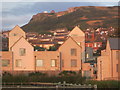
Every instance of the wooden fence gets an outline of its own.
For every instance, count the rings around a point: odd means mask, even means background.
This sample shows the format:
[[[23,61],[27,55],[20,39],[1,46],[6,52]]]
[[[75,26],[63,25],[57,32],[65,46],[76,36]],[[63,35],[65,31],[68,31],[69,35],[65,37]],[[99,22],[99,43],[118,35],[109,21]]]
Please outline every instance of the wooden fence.
[[[63,83],[59,82],[60,83],[43,83],[37,82],[23,83],[2,83],[2,88],[40,88],[40,89],[44,88],[48,89],[49,88],[54,88],[59,89],[60,88],[64,89],[65,87],[65,89],[69,88],[67,89],[72,88],[78,89],[81,88],[89,88],[91,90],[97,90],[97,85],[93,85],[89,84],[90,85],[82,84],[84,85],[78,84],[67,83],[64,81]]]

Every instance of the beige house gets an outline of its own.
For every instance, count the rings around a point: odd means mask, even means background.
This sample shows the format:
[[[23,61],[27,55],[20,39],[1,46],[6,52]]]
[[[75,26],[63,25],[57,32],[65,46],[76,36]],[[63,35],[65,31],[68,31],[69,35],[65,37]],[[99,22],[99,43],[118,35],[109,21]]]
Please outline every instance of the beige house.
[[[106,50],[104,50],[101,52],[101,56],[99,58],[98,56],[97,67],[98,71],[97,75],[97,79],[100,80],[118,80],[119,77],[120,79],[120,73],[119,75],[120,71],[120,65],[119,67],[120,61],[120,46],[119,48],[120,42],[120,38],[110,38],[107,42]]]
[[[24,31],[18,26],[14,26],[16,27],[12,29],[9,34],[9,51],[3,52],[2,53],[2,61],[4,62],[2,66],[3,66],[3,71],[38,71],[59,71],[66,70],[73,71],[77,71],[81,70],[81,66],[82,54],[84,47],[84,39],[85,41],[84,33],[77,27],[75,27],[71,33],[69,35],[68,39],[59,47],[57,51],[34,51],[34,49],[32,45],[26,40],[26,36]],[[78,40],[77,37],[80,38],[82,39],[80,40]],[[8,55],[8,58],[6,58],[6,55]]]
[[[25,32],[18,26],[18,25],[14,27],[9,33],[9,51],[11,47],[19,38],[23,37],[26,38]]]
[[[91,66],[90,63],[84,63],[85,59],[85,36],[84,32],[77,27],[76,27],[70,32],[68,37],[62,45],[55,51],[34,51],[34,49],[32,45],[26,40],[26,36],[24,31],[18,26],[15,26],[9,33],[9,51],[3,51],[1,52],[2,56],[1,55],[2,65],[2,70],[3,72],[7,71],[12,72],[33,72],[37,71],[56,72],[60,72],[65,70],[68,71],[78,71],[82,70],[82,75],[85,76],[91,77],[95,77],[94,73],[93,75],[94,70],[92,69],[95,68]],[[96,67],[97,65],[97,80],[108,80],[113,79],[118,80],[119,75],[120,76],[118,68],[120,68],[118,65],[120,61],[120,56],[119,58],[120,52],[120,47],[118,47],[118,40],[120,43],[120,38],[112,38],[108,40],[106,50],[102,51],[102,55],[98,58]]]

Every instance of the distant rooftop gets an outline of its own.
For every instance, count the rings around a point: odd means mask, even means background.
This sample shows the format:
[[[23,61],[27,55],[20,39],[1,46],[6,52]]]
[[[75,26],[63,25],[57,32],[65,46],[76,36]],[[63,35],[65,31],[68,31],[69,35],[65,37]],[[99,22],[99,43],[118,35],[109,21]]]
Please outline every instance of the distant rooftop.
[[[113,50],[120,50],[120,38],[109,38],[110,48]]]

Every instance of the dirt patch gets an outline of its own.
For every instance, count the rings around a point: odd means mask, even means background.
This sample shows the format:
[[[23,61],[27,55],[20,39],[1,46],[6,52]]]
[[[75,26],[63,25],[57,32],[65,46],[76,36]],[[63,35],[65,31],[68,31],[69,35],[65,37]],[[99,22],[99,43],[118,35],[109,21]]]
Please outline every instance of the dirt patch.
[[[91,20],[93,21],[88,21],[87,24],[92,25],[98,24],[102,24],[102,21],[104,20]]]

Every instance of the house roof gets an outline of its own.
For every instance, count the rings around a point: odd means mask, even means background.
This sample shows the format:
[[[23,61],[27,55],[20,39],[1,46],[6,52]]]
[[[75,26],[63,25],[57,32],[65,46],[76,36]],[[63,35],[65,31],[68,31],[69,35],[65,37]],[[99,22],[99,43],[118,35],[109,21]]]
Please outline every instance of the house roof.
[[[17,25],[8,33],[14,32],[12,31],[17,31],[18,30],[25,33],[23,29]]]
[[[110,48],[113,50],[120,50],[120,38],[109,38]]]
[[[63,46],[67,41],[67,40],[71,39],[72,41],[76,43],[76,45],[77,45],[81,48],[82,48],[70,35],[65,41],[63,44],[62,43],[58,49],[59,51],[59,48]]]
[[[71,36],[75,35],[80,36],[85,36],[85,34],[80,28],[76,26],[69,34]]]
[[[12,47],[16,45],[16,43],[17,43],[23,38],[26,42],[32,46],[23,36],[21,37],[9,48],[12,49]]]

